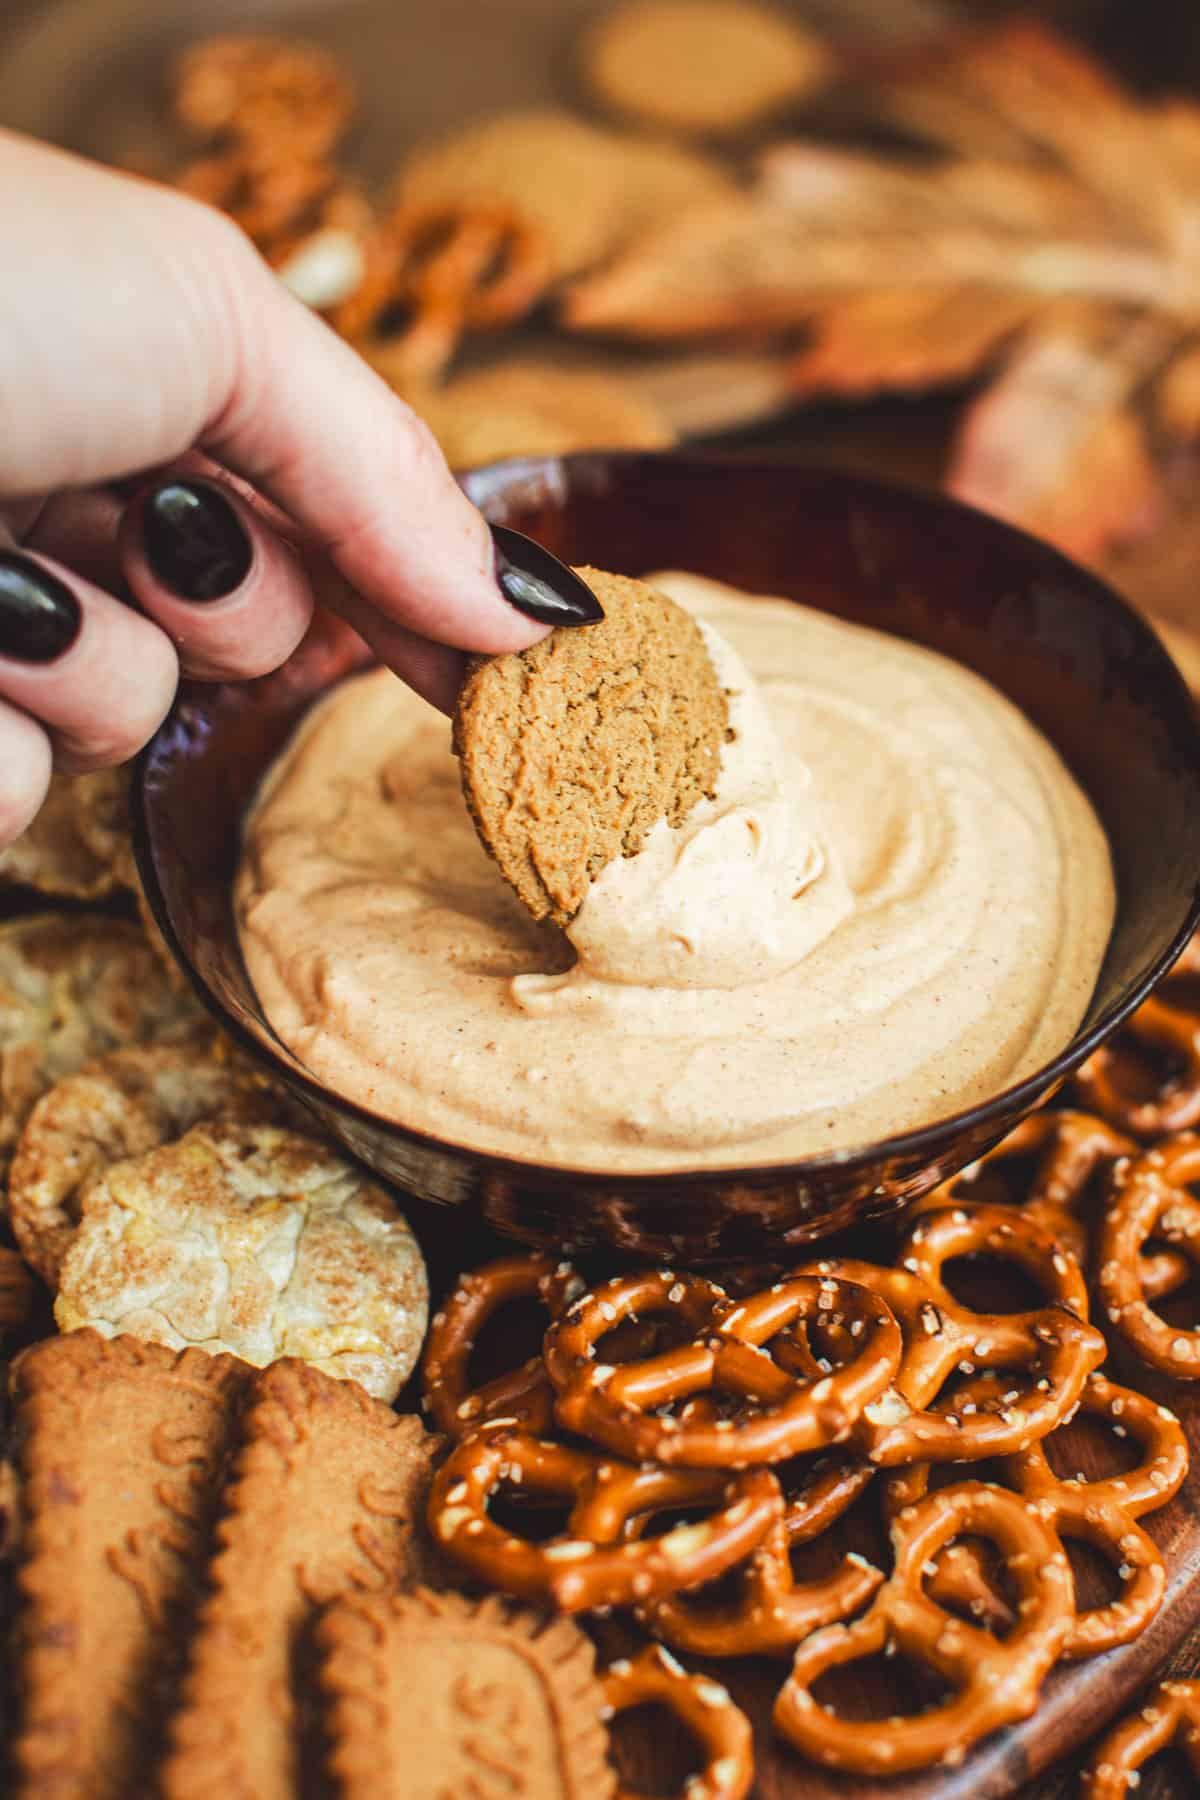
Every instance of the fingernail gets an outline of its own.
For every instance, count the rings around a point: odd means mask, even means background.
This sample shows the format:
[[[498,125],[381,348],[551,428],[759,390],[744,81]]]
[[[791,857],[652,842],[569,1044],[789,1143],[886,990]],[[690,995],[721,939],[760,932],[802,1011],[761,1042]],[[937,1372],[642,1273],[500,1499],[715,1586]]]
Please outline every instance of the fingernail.
[[[82,616],[78,599],[66,585],[31,558],[19,553],[1,552],[0,557],[0,654],[25,662],[49,663],[65,652],[77,638]]]
[[[495,547],[495,570],[497,582],[506,600],[518,611],[538,621],[556,626],[578,626],[600,622],[604,617],[603,607],[591,589],[567,566],[536,542],[511,528],[493,525],[491,529]]]
[[[170,481],[152,492],[143,503],[142,532],[146,558],[155,577],[175,594],[191,602],[208,602],[223,598],[240,586],[250,569],[253,556],[252,544],[234,508],[216,486],[202,481]]]

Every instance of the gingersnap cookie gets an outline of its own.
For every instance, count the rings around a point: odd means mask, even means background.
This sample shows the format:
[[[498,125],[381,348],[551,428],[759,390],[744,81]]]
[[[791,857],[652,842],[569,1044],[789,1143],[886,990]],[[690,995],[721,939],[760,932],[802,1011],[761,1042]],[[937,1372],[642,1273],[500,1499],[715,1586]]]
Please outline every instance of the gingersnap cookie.
[[[163,1038],[195,1025],[201,1016],[196,1001],[176,987],[137,927],[123,921],[48,913],[20,918],[0,927],[0,1179],[4,1175],[15,1141],[34,1104],[49,1087],[88,1060],[120,1046]]]
[[[328,1700],[329,1769],[343,1800],[442,1800],[442,1796],[511,1792],[526,1800],[602,1800],[616,1793],[616,1776],[607,1762],[604,1695],[595,1675],[593,1647],[576,1625],[489,1597],[479,1600],[419,1588],[411,1592],[348,1597],[330,1608],[318,1626],[317,1641],[323,1656],[320,1681]]]
[[[45,800],[35,819],[22,836],[0,852],[0,878],[36,888],[39,892],[52,896],[93,901],[137,885],[128,826],[128,769],[124,766],[72,777],[53,775]]]
[[[753,0],[623,0],[600,17],[581,37],[580,60],[586,86],[602,105],[633,121],[688,134],[724,134],[738,131],[807,94],[827,78],[834,62],[830,51],[817,37],[774,7],[756,5]]]
[[[231,1352],[258,1367],[292,1356],[388,1401],[394,1398],[418,1359],[427,1320],[427,1278],[421,1252],[406,1221],[387,1194],[322,1144],[284,1128],[215,1120],[145,1154],[112,1165],[83,1191],[81,1223],[60,1265],[55,1319],[63,1331],[90,1324],[107,1336],[125,1333],[176,1348],[191,1344],[212,1353]]]
[[[673,446],[677,435],[658,409],[631,386],[602,371],[575,370],[533,360],[515,360],[457,378],[444,387],[408,396],[438,439],[452,468],[477,467],[515,455],[560,455],[587,449],[658,449]]]
[[[89,1331],[40,1342],[17,1359],[11,1371],[20,1552],[15,1660],[22,1704],[13,1753],[18,1795],[85,1795],[91,1800],[118,1800],[152,1791],[151,1757],[176,1674],[176,1651],[194,1607],[238,1393],[249,1372],[232,1358],[173,1352],[129,1338],[110,1343]]]
[[[194,1125],[220,1116],[251,1124],[282,1123],[283,1102],[210,1028],[200,1027],[184,1044],[151,1044],[111,1052],[61,1080],[37,1102],[23,1128],[8,1174],[8,1207],[13,1234],[30,1265],[52,1289],[56,1287],[61,1263],[77,1231],[85,1186],[113,1164],[142,1154],[181,1136]]]
[[[688,611],[643,583],[587,567],[578,570],[606,609],[604,621],[578,629],[558,629],[524,653],[473,659],[456,708],[452,732],[465,798],[483,844],[532,916],[566,924],[578,911],[590,884],[612,859],[636,854],[659,819],[676,826],[716,786],[728,707],[698,624]]]
[[[162,1781],[165,1800],[194,1800],[197,1795],[254,1795],[257,1800],[289,1800],[300,1791],[301,1739],[305,1696],[297,1672],[298,1656],[320,1608],[341,1596],[387,1591],[426,1574],[417,1535],[437,1443],[414,1415],[399,1416],[352,1384],[333,1381],[311,1366],[288,1360],[256,1377],[217,1532],[219,1548],[208,1572],[209,1599],[203,1609]]]
[[[684,147],[636,139],[589,124],[565,112],[542,109],[497,115],[415,150],[399,170],[397,198],[410,203],[441,204],[500,201],[516,209],[538,228],[550,252],[552,278],[561,279],[594,264],[643,229],[666,222],[685,209],[733,192],[732,177],[714,161]]]

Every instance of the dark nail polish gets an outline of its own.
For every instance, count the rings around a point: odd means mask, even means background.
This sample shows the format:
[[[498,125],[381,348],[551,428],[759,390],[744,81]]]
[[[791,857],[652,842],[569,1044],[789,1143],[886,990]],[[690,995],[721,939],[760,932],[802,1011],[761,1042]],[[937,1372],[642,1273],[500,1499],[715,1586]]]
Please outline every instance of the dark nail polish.
[[[603,608],[592,590],[567,566],[530,538],[507,527],[493,525],[491,529],[494,542],[496,579],[506,600],[521,613],[538,621],[557,626],[579,626],[598,622],[604,618]]]
[[[240,586],[249,571],[253,555],[250,540],[236,512],[216,486],[202,481],[172,481],[151,492],[143,504],[142,531],[146,558],[155,577],[174,594],[193,602],[207,602],[223,598]]]
[[[0,552],[0,654],[29,663],[49,663],[65,652],[77,638],[81,622],[81,605],[66,585],[31,558],[19,553]]]

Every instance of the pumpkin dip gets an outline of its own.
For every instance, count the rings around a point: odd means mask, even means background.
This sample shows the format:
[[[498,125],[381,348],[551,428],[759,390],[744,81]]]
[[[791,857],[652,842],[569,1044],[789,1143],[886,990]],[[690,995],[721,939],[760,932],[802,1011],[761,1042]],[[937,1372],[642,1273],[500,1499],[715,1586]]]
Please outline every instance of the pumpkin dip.
[[[585,1169],[631,1172],[783,1161],[866,1143],[978,1103],[1042,1065],[1068,1042],[1087,1008],[1111,928],[1115,898],[1107,842],[1090,805],[1047,741],[1011,703],[968,669],[925,649],[784,601],[748,598],[700,577],[672,574],[650,580],[698,615],[730,703],[718,788],[674,830],[661,821],[640,854],[607,865],[564,935],[532,921],[480,846],[463,802],[447,721],[384,670],[351,678],[314,707],[268,777],[248,823],[234,900],[247,967],[274,1028],[321,1083],[404,1125],[474,1149]]]

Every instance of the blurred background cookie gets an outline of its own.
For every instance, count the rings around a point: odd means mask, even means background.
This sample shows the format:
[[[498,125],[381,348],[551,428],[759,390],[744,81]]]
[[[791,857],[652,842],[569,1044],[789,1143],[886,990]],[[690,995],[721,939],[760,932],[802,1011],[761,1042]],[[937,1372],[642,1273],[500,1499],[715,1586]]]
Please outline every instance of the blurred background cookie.
[[[735,133],[812,91],[830,75],[835,61],[827,44],[782,11],[747,0],[625,0],[602,15],[582,36],[579,53],[584,83],[597,101],[618,114],[639,123],[688,134]]]
[[[560,455],[579,450],[612,447],[643,449],[669,448],[676,440],[671,426],[652,402],[617,377],[604,373],[563,368],[533,360],[520,360],[461,376],[442,388],[408,396],[435,433],[451,466],[467,468],[518,455]]]
[[[485,847],[532,916],[566,924],[580,908],[590,883],[614,857],[635,855],[659,818],[676,825],[715,786],[728,709],[699,626],[689,612],[643,583],[589,568],[578,570],[604,606],[604,620],[577,630],[557,630],[524,653],[473,659],[454,715],[454,742],[467,804]]]
[[[258,1366],[294,1356],[339,1379],[353,1379],[378,1398],[393,1400],[417,1360],[428,1318],[425,1262],[407,1223],[387,1194],[322,1144],[285,1129],[218,1121],[193,1128],[175,1142],[111,1166],[84,1192],[81,1222],[61,1264],[54,1318],[64,1332],[89,1324],[108,1337],[124,1332],[177,1349],[192,1344],[213,1353],[229,1351]]]

